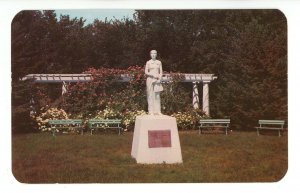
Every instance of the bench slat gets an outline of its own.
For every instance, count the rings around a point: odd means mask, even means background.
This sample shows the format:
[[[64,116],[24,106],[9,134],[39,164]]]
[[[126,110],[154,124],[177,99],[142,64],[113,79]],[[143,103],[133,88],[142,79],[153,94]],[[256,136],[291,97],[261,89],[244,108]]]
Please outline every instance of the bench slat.
[[[258,129],[263,129],[276,130],[283,130],[283,128],[279,127],[254,127]]]
[[[259,120],[259,124],[283,124],[286,122],[283,120]]]
[[[230,121],[230,119],[200,119],[200,121],[210,121],[214,122],[225,121]]]
[[[118,122],[89,122],[89,124],[120,124],[121,122],[122,121]]]
[[[214,125],[210,125],[212,126],[200,126],[198,127],[205,128],[225,128],[229,126]]]
[[[201,124],[228,124],[230,123],[230,119],[203,119],[198,122]]]
[[[93,119],[89,120],[89,123],[121,123],[121,120],[119,119]]]
[[[201,124],[227,124],[231,123],[227,121],[225,122],[214,122],[204,121],[206,122],[203,121],[198,122]]]
[[[51,124],[55,125],[56,124],[82,124],[82,120],[78,119],[67,119],[65,120],[49,120],[48,123]]]

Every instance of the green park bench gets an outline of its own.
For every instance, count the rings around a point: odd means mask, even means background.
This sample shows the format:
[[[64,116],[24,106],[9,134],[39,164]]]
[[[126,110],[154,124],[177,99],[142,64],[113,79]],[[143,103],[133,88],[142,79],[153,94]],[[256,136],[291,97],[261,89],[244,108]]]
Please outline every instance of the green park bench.
[[[83,121],[80,119],[60,119],[62,120],[57,119],[55,120],[49,120],[48,124],[52,127],[51,128],[53,136],[55,136],[55,133],[57,129],[68,129],[73,128],[77,130],[80,129],[81,131],[82,136],[83,134]]]
[[[229,127],[230,121],[230,119],[201,119],[199,122],[200,126],[199,127],[199,135],[201,134],[203,129],[210,128],[223,128],[225,129],[225,133],[227,136],[228,132],[229,131],[227,131]]]
[[[264,129],[267,130],[278,130],[278,134],[279,138],[281,135],[281,131],[282,131],[285,129],[283,128],[285,121],[283,120],[260,120],[258,121],[259,127],[254,127],[257,129],[257,133],[258,137],[260,135],[259,131]]]
[[[123,130],[121,126],[121,119],[91,119],[88,121],[88,125],[91,131],[91,135],[93,134],[93,130],[94,131],[97,129],[104,129],[106,132],[106,129],[118,129],[118,133],[119,135],[121,134],[121,130]]]

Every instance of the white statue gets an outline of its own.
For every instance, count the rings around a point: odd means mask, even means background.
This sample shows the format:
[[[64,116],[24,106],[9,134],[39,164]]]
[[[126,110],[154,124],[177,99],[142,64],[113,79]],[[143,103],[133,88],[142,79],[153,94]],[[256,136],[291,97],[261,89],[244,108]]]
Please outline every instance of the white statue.
[[[161,84],[162,72],[162,62],[156,59],[157,55],[157,51],[155,50],[151,50],[150,52],[151,60],[147,61],[145,69],[145,73],[147,77],[146,83],[147,89],[148,112],[151,115],[162,115],[161,111],[160,92],[164,90]]]

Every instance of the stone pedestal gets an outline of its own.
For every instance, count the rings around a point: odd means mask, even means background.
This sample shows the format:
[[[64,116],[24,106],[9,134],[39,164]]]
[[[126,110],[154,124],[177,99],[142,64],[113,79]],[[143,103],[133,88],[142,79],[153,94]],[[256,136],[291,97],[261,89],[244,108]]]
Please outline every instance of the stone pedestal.
[[[133,138],[132,147],[131,153],[132,157],[136,159],[137,163],[150,164],[154,164],[165,163],[169,164],[176,163],[182,163],[182,158],[181,149],[178,132],[176,118],[164,115],[159,116],[151,115],[144,115],[142,116],[138,116],[136,117],[134,134]]]

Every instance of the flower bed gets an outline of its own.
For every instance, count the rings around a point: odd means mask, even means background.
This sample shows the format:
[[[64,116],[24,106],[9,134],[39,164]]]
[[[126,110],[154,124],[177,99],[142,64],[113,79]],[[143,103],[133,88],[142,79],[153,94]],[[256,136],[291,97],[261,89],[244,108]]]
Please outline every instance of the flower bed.
[[[99,111],[94,118],[97,119],[122,119],[122,124],[125,128],[124,130],[126,131],[130,129],[133,129],[135,121],[136,116],[141,115],[145,115],[146,113],[146,112],[142,110],[132,111],[126,111],[123,113],[118,112],[120,111],[116,111],[113,109],[108,107],[103,110],[104,111]]]
[[[38,130],[43,131],[50,131],[51,129],[52,128],[48,125],[48,121],[50,120],[57,119],[69,119],[68,114],[62,109],[54,108],[50,108],[43,112],[39,115],[40,116],[35,117],[35,121],[36,121],[38,126]],[[44,108],[40,109],[43,110],[43,109]]]
[[[90,115],[89,118],[83,118],[82,114],[75,115],[67,114],[63,109],[55,108],[50,108],[43,112],[38,116],[34,118],[38,126],[38,130],[43,131],[50,131],[51,127],[47,124],[49,120],[58,119],[69,119],[72,115],[72,118],[77,118],[84,119],[85,125],[90,117],[92,119],[122,119],[122,125],[125,131],[133,130],[135,122],[136,116],[148,114],[143,110],[127,110],[122,113],[110,107],[106,107],[105,109],[97,112],[95,116]],[[171,116],[176,118],[178,129],[182,130],[195,129],[198,127],[198,122],[201,118],[205,118],[204,115],[196,111],[192,110],[193,111],[181,112],[173,113]]]
[[[197,110],[190,110],[192,111],[181,112],[173,113],[171,116],[176,118],[178,129],[185,130],[192,129],[196,129],[199,125],[199,120],[206,117],[201,111]]]

